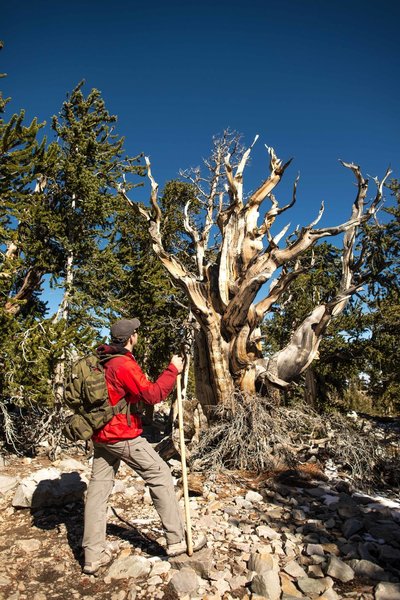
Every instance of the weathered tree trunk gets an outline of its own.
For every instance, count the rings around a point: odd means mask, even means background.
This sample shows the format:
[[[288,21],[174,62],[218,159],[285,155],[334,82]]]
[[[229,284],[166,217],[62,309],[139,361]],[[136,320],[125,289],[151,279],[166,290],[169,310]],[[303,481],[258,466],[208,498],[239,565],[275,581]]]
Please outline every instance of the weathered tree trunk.
[[[315,376],[314,369],[310,366],[305,373],[305,377],[304,398],[305,402],[312,407],[315,408],[317,407],[317,384]]]
[[[74,263],[75,257],[72,249],[68,251],[65,267],[65,273],[64,292],[63,297],[57,312],[53,320],[55,323],[62,319],[67,326],[69,317],[71,297],[74,283]],[[59,360],[55,366],[54,373],[54,380],[53,385],[55,401],[55,406],[61,406],[63,399],[67,356],[64,348]],[[76,198],[73,193],[71,205],[73,211],[76,207]]]
[[[189,180],[199,189],[198,201],[204,200],[205,220],[202,231],[190,221],[187,206],[185,212],[185,228],[194,245],[196,272],[192,272],[178,260],[177,255],[166,251],[163,245],[160,226],[162,215],[157,199],[158,187],[152,176],[148,159],[148,175],[151,182],[151,213],[139,205],[132,204],[123,190],[122,194],[148,222],[154,250],[174,281],[186,294],[190,308],[197,320],[194,360],[197,395],[208,418],[212,418],[213,407],[221,405],[231,406],[236,391],[251,393],[263,388],[274,393],[287,389],[291,382],[304,372],[318,355],[318,348],[323,334],[332,317],[341,312],[352,294],[357,291],[370,274],[366,269],[355,280],[354,273],[362,264],[362,255],[355,262],[353,252],[357,228],[374,215],[382,195],[382,188],[389,171],[382,182],[377,182],[377,195],[366,210],[363,204],[369,184],[362,176],[358,166],[342,163],[353,172],[357,180],[358,191],[349,220],[338,226],[320,229],[315,228],[323,213],[323,205],[318,216],[310,225],[294,232],[285,247],[280,248],[278,244],[287,232],[288,226],[273,238],[270,231],[276,217],[291,207],[296,200],[297,179],[294,185],[292,201],[281,209],[272,192],[280,181],[290,161],[284,164],[277,158],[273,149],[269,147],[270,163],[270,175],[246,201],[243,195],[243,172],[252,147],[242,154],[234,173],[229,152],[224,154],[218,146],[211,160],[206,163],[211,173],[209,189],[206,193],[202,187],[204,180],[198,173]],[[263,357],[260,333],[260,327],[265,316],[282,297],[294,280],[311,265],[301,265],[301,256],[316,244],[319,239],[344,233],[343,270],[337,294],[329,303],[317,306],[297,328],[286,346],[271,356]],[[207,250],[211,228],[219,228],[220,240],[218,253],[212,252],[213,262],[207,263]],[[263,299],[258,299],[261,288],[268,280],[271,284]],[[273,205],[262,214],[261,207],[267,197]],[[228,202],[224,201],[224,185],[228,193]]]
[[[3,307],[4,312],[9,315],[16,316],[18,315],[24,302],[28,301],[38,289],[41,285],[45,270],[33,265],[27,268],[17,291],[11,296],[11,288],[20,267],[18,261],[21,251],[20,242],[18,241],[19,231],[19,225],[16,232],[16,241],[12,241],[8,243],[5,255],[5,263],[8,267],[1,274],[1,278],[10,282],[11,286],[8,292],[8,296]],[[35,186],[34,193],[39,193],[43,191],[46,185],[47,181],[46,177],[39,175]]]
[[[28,270],[23,279],[23,281],[17,292],[6,300],[4,307],[4,313],[15,316],[19,314],[22,304],[30,299],[34,293],[39,288],[44,274],[43,270],[32,267]]]

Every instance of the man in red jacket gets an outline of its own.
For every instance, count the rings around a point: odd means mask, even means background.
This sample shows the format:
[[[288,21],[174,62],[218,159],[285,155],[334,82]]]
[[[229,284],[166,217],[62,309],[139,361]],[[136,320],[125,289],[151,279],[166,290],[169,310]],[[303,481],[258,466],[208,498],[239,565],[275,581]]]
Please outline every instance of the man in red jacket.
[[[180,509],[176,497],[169,467],[152,448],[145,438],[141,437],[142,429],[141,420],[134,410],[134,405],[141,401],[154,405],[166,399],[174,387],[177,375],[182,372],[183,364],[182,358],[174,354],[169,365],[153,384],[149,381],[132,355],[132,351],[137,342],[140,323],[137,318],[119,320],[111,326],[111,345],[101,345],[97,351],[103,362],[110,401],[113,406],[125,396],[129,409],[123,414],[117,414],[102,428],[93,434],[94,454],[92,472],[86,499],[83,544],[85,558],[84,573],[93,574],[112,560],[111,546],[106,544],[106,522],[107,502],[113,487],[115,477],[121,460],[134,469],[144,480],[149,488],[153,503],[160,517],[165,533],[167,544],[167,555],[174,556],[186,552],[185,533]],[[194,543],[194,551],[204,546],[206,542],[204,537]]]

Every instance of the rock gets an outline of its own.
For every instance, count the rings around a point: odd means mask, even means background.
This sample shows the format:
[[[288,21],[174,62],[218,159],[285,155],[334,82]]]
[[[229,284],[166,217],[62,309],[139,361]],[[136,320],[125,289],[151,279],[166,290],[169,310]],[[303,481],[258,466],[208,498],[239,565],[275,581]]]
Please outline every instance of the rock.
[[[56,469],[51,467],[46,469],[42,469],[30,476],[22,480],[15,493],[12,505],[18,508],[24,508],[29,507],[36,508],[52,506],[61,506],[82,499],[86,488],[86,483],[77,472],[69,473],[61,473]]]
[[[320,498],[326,495],[327,492],[326,489],[320,487],[316,487],[314,488],[310,488],[306,490],[307,495],[317,498]]]
[[[306,578],[307,576],[306,572],[305,571],[296,561],[290,561],[290,562],[286,564],[283,568],[284,571],[291,576],[295,578]]]
[[[378,565],[370,561],[366,560],[362,560],[352,559],[348,563],[354,571],[355,575],[368,578],[374,581],[390,581],[391,577],[390,574],[386,573],[384,569]]]
[[[12,477],[0,475],[0,494],[4,494],[11,490],[12,489],[18,484],[18,479],[14,477]]]
[[[127,600],[136,600],[137,594],[137,588],[135,584],[133,584],[129,586],[129,588],[127,598]]]
[[[177,557],[170,558],[169,562],[172,568],[179,570],[183,568],[190,567],[201,577],[208,579],[213,567],[213,550],[209,548],[205,548],[195,553],[190,558],[187,554],[183,554]]]
[[[354,572],[352,568],[344,562],[336,557],[331,557],[329,560],[328,567],[326,573],[333,578],[345,583],[354,579]]]
[[[166,561],[161,561],[161,560],[154,563],[151,569],[150,576],[157,576],[162,575],[168,572],[171,568],[171,566],[170,562]]]
[[[124,481],[119,480],[115,480],[112,491],[113,496],[115,494],[122,493],[122,494],[126,492],[126,485]]]
[[[265,525],[261,525],[261,526],[256,527],[256,531],[257,535],[261,538],[266,538],[270,540],[280,539],[280,536],[278,532],[270,527]]]
[[[303,593],[308,594],[320,595],[333,586],[333,580],[327,577],[319,579],[315,579],[306,577],[298,579],[297,584]]]
[[[195,572],[192,568],[188,567],[183,567],[179,572],[174,574],[167,586],[168,592],[172,598],[181,598],[185,594],[189,595],[195,593],[198,587],[198,583],[197,576]]]
[[[230,589],[233,591],[237,590],[246,586],[248,580],[246,579],[248,578],[243,575],[238,575],[234,577],[229,581]]]
[[[324,592],[319,598],[319,600],[341,600],[341,597],[337,594],[333,588],[330,588]]]
[[[303,598],[303,594],[299,591],[286,573],[280,573],[280,576],[282,593],[290,596],[299,598]]]
[[[354,518],[350,518],[345,521],[342,526],[342,530],[343,534],[347,539],[349,538],[356,533],[363,529],[364,525],[364,522],[360,519]]]
[[[151,568],[151,564],[149,560],[143,557],[134,555],[118,559],[116,559],[111,565],[108,572],[108,576],[112,579],[139,579],[147,576],[150,572]]]
[[[219,579],[213,583],[213,587],[215,587],[219,593],[219,594],[223,595],[226,592],[230,590],[230,584],[224,579]]]
[[[65,459],[59,460],[53,462],[54,466],[55,466],[62,471],[84,471],[88,470],[88,466],[85,466],[83,463],[72,458]]]
[[[146,581],[146,585],[151,586],[157,586],[163,583],[163,579],[161,577],[157,576],[151,576],[153,577],[149,577]]]
[[[391,544],[395,544],[400,543],[400,527],[393,522],[389,524],[378,524],[368,527],[369,533],[376,539],[383,539],[387,543]]]
[[[400,566],[400,550],[396,549],[389,545],[380,545],[378,553],[381,559],[385,564],[392,562],[394,566]]]
[[[31,539],[21,539],[16,542],[15,546],[20,549],[26,553],[34,552],[40,549],[41,547],[41,543],[40,541],[33,538],[29,538]]]
[[[304,511],[300,509],[296,509],[292,511],[292,516],[294,520],[303,521],[305,521],[306,517],[306,515]]]
[[[262,574],[269,571],[274,570],[278,570],[276,559],[271,555],[260,555],[256,553],[252,553],[250,557],[248,564],[248,569],[257,573],[258,574]]]
[[[400,583],[391,583],[383,582],[385,583],[380,583],[376,586],[375,591],[375,600],[400,600]]]
[[[251,583],[251,589],[253,593],[264,597],[269,600],[279,600],[281,596],[281,587],[279,575],[276,571],[268,571],[261,574],[256,574]]]
[[[111,595],[111,600],[125,600],[126,596],[126,592],[123,590],[121,590],[117,592],[113,592]]]
[[[312,544],[307,544],[306,549],[306,554],[309,556],[315,555],[320,556],[324,556],[325,554],[323,547],[321,544],[316,544],[310,543]]]
[[[330,555],[340,556],[340,550],[337,544],[331,543],[324,543],[322,545],[324,552]]]
[[[10,578],[4,575],[1,575],[0,573],[0,587],[5,587],[11,585],[12,582]]]
[[[349,518],[356,517],[360,515],[360,509],[356,501],[352,497],[342,492],[339,496],[339,501],[337,509],[338,514],[343,518]]]
[[[308,576],[310,577],[319,578],[323,578],[324,576],[324,574],[320,566],[318,565],[310,565],[308,569]]]
[[[252,503],[255,502],[262,502],[263,500],[263,496],[257,492],[250,490],[246,493],[245,500]]]

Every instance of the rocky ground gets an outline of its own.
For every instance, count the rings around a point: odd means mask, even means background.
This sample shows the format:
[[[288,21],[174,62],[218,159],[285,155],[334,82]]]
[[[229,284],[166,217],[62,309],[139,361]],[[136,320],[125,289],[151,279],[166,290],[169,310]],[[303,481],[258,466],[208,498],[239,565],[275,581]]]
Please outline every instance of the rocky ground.
[[[206,532],[208,539],[207,547],[190,558],[186,556],[167,560],[162,547],[164,543],[158,518],[142,481],[123,465],[120,469],[110,501],[107,533],[116,550],[115,561],[96,577],[82,574],[81,540],[83,523],[83,498],[85,485],[90,473],[90,458],[82,452],[69,453],[52,462],[44,455],[31,459],[12,456],[0,458],[0,600],[99,599],[123,600],[144,599],[175,599],[228,600],[232,598],[286,600],[297,598],[331,600],[342,598],[389,600],[400,599],[400,502],[354,492],[346,481],[327,477],[313,467],[305,467],[302,471],[281,473],[277,476],[256,478],[244,473],[210,473],[193,481],[191,486],[197,493],[190,498],[193,530]],[[174,477],[179,477],[179,462],[170,461]]]

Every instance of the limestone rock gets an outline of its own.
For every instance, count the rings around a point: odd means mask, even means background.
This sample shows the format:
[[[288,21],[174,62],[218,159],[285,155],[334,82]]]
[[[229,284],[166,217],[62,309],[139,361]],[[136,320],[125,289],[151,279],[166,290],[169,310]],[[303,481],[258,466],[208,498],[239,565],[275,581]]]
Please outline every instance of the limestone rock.
[[[251,589],[253,593],[258,595],[263,596],[269,600],[278,600],[281,596],[281,587],[279,575],[276,571],[268,571],[261,574],[256,574],[251,583]]]
[[[320,544],[308,543],[306,549],[306,554],[309,556],[315,555],[320,556],[324,556],[325,554],[323,546]]]
[[[270,527],[265,525],[261,525],[256,528],[256,532],[258,536],[262,538],[266,538],[270,540],[280,539],[280,536],[278,532]]]
[[[320,579],[307,578],[300,578],[297,582],[300,589],[306,594],[317,595],[321,595],[333,586],[333,580],[327,577]]]
[[[251,490],[246,493],[245,500],[252,503],[256,502],[262,502],[263,500],[263,496],[257,492]]]
[[[248,569],[257,573],[258,574],[262,574],[269,571],[274,570],[278,570],[276,563],[272,555],[260,555],[256,553],[252,553],[250,557],[248,564]]]
[[[304,569],[295,561],[291,561],[285,565],[283,569],[286,573],[295,578],[304,578],[308,577]]]
[[[280,573],[280,577],[281,583],[282,593],[290,596],[299,598],[303,598],[303,594],[298,590],[290,578],[286,573]]]
[[[108,576],[112,579],[139,579],[147,576],[150,572],[151,568],[151,564],[149,560],[143,557],[137,556],[129,556],[115,560],[111,565],[108,572]]]
[[[335,557],[330,557],[326,574],[342,582],[346,582],[351,581],[354,577],[354,572],[352,568],[343,561]]]
[[[163,561],[159,560],[161,561],[154,562],[152,567],[151,570],[150,576],[157,576],[162,575],[169,572],[171,568],[171,563],[167,561]]]

